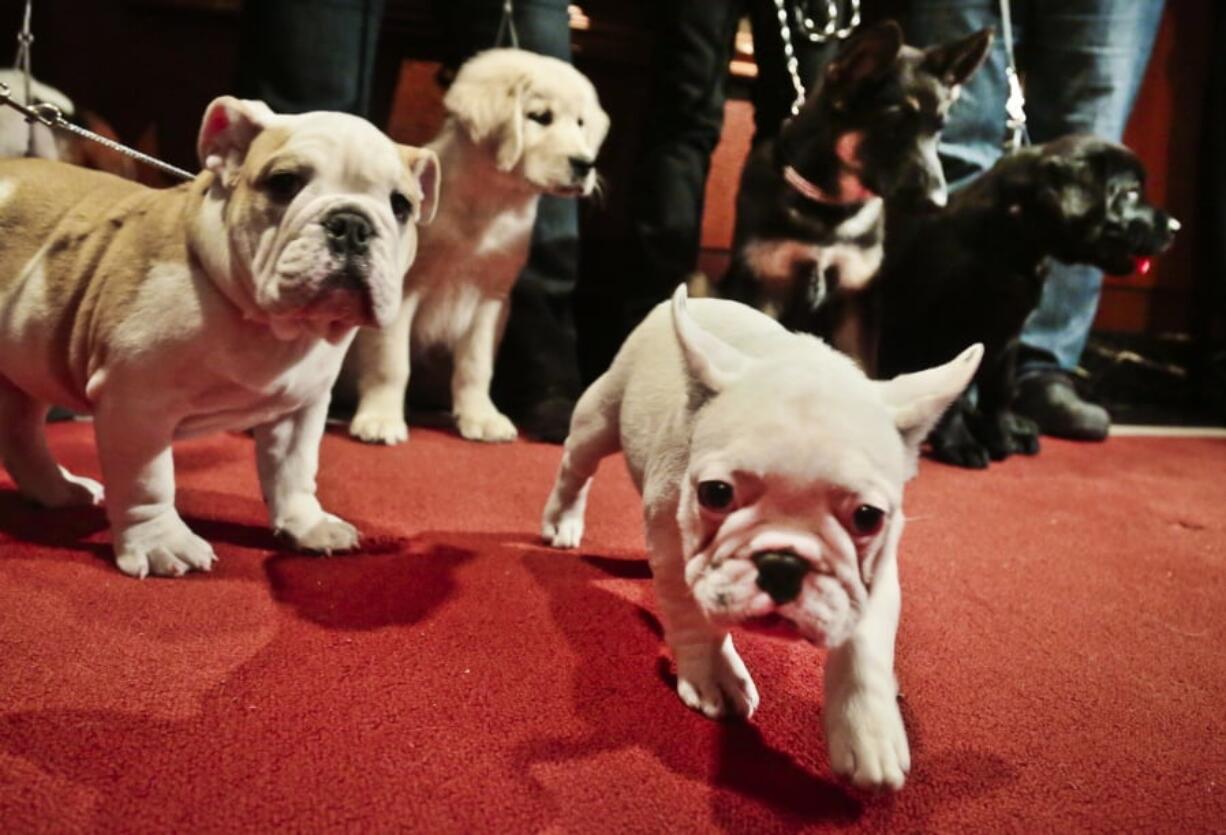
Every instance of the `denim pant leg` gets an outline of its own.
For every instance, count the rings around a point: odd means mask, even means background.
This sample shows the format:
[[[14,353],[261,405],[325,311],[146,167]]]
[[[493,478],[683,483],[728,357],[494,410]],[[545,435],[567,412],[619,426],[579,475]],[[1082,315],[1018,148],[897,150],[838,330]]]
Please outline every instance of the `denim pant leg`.
[[[385,0],[248,0],[243,3],[239,65],[239,89],[242,95],[263,100],[276,112],[294,113],[315,110],[336,110],[366,116],[369,105],[375,53]]]
[[[906,42],[919,47],[929,47],[967,36],[988,26],[993,26],[997,33],[984,64],[963,86],[962,94],[951,108],[947,125],[942,134],[939,150],[945,175],[951,189],[957,189],[993,165],[1002,153],[1002,144],[1005,137],[1005,103],[1008,91],[1005,71],[1007,60],[1001,29],[999,0],[914,0],[909,6],[909,16],[905,23]],[[1018,12],[1014,8],[1014,36],[1019,37]]]
[[[741,3],[734,0],[660,0],[653,63],[652,103],[641,152],[635,168],[631,214],[631,275],[627,276],[624,307],[624,329],[628,332],[653,306],[664,299],[695,267],[699,250],[706,182],[712,153],[721,135],[727,68]]]
[[[1117,142],[1122,136],[1146,67],[1163,10],[1163,0],[1039,0],[1033,6],[1022,59],[1027,70],[1027,107],[1031,138],[1042,143],[1072,132],[1088,132]],[[1073,369],[1078,365],[1095,317],[1102,286],[1102,273],[1092,266],[1055,264],[1046,280],[1040,304],[1028,320],[1022,335],[1023,348],[1019,356],[1019,375],[1058,368]]]

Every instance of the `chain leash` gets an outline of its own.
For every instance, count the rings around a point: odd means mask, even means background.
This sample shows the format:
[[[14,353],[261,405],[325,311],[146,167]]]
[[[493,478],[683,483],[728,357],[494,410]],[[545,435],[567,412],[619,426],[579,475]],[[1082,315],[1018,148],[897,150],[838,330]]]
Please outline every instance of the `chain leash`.
[[[15,100],[9,87],[0,81],[0,104],[9,106],[23,115],[31,124],[36,121],[48,127],[71,133],[101,145],[173,176],[186,180],[194,179],[194,174],[81,127],[76,125],[64,118],[59,108],[51,103],[24,104]]]
[[[812,18],[796,8],[797,23],[802,35],[811,43],[824,43],[832,38],[841,39],[847,38],[860,23],[860,0],[850,0],[850,18],[847,27],[839,27],[840,11],[836,0],[826,0],[827,20],[824,26],[819,29]],[[805,101],[806,91],[799,73],[799,66],[794,47],[786,0],[774,0],[784,55],[784,61],[795,95],[791,108],[791,114],[796,116]]]

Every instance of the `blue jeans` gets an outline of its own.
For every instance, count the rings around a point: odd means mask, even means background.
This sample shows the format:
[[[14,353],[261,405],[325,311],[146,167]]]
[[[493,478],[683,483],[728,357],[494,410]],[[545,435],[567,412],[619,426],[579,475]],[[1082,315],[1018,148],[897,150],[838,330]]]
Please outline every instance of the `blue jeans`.
[[[1163,0],[1011,0],[1016,62],[1025,80],[1028,129],[1031,141],[1039,144],[1073,132],[1089,133],[1118,142],[1122,136],[1146,67],[1163,10]],[[954,189],[993,165],[1001,154],[1005,128],[1004,104],[1007,97],[1006,55],[1001,35],[999,0],[919,0],[909,5],[908,41],[925,46],[960,37],[991,24],[999,35],[983,67],[971,78],[951,112],[940,150],[947,178]],[[1018,376],[1058,368],[1069,370],[1077,367],[1096,313],[1102,285],[1102,272],[1090,266],[1055,263],[1045,284],[1040,302],[1023,329]]]

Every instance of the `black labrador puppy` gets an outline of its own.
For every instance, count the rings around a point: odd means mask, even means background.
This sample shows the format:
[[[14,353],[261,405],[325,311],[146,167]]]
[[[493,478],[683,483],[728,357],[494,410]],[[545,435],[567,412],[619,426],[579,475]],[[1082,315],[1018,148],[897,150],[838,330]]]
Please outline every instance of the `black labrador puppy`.
[[[878,280],[882,313],[878,368],[882,377],[918,370],[948,360],[970,343],[983,342],[986,352],[975,380],[979,397],[973,410],[964,394],[929,437],[933,457],[963,467],[982,468],[1013,453],[1033,454],[1038,451],[1038,428],[1032,421],[1011,412],[1017,342],[1024,322],[1037,305],[1050,260],[1094,265],[1113,275],[1131,275],[1140,261],[1166,249],[1179,225],[1170,215],[1145,200],[1145,171],[1136,156],[1125,147],[1090,136],[1074,135],[1012,153],[952,197],[945,210],[921,215],[890,214],[884,266]]]

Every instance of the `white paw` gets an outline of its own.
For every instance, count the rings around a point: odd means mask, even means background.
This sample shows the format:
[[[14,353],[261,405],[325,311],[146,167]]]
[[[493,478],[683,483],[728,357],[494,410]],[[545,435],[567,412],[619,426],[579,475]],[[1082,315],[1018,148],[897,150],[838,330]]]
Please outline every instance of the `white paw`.
[[[492,407],[475,409],[458,413],[456,417],[458,431],[465,439],[487,442],[507,442],[515,440],[517,436],[517,429],[509,419]]]
[[[86,507],[102,505],[104,498],[104,490],[101,484],[91,479],[73,474],[64,468],[59,467],[62,479],[34,498],[46,507],[53,508]]]
[[[149,575],[175,577],[184,575],[189,571],[210,571],[218,559],[209,543],[194,534],[173,510],[115,533],[115,547],[117,567],[127,575],[143,579]]]
[[[750,718],[759,704],[759,694],[749,673],[732,643],[731,636],[726,636],[721,645],[686,649],[677,652],[678,678],[677,693],[687,706],[711,718],[733,715]]]
[[[366,443],[377,444],[394,445],[407,441],[409,434],[408,426],[401,414],[391,414],[374,411],[364,411],[356,414],[349,425],[350,435]]]
[[[334,515],[324,512],[315,520],[308,524],[279,528],[278,532],[288,537],[296,549],[316,553],[329,554],[353,550],[359,544],[360,536],[355,526]]]
[[[584,531],[584,523],[585,509],[582,501],[578,501],[563,509],[555,496],[551,495],[544,514],[542,524],[542,536],[553,548],[576,549],[581,543]]]
[[[902,786],[910,769],[910,752],[903,721],[894,696],[886,692],[872,692],[858,689],[827,707],[826,732],[830,759],[833,770],[859,788],[899,790]]]

